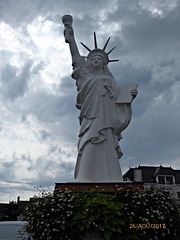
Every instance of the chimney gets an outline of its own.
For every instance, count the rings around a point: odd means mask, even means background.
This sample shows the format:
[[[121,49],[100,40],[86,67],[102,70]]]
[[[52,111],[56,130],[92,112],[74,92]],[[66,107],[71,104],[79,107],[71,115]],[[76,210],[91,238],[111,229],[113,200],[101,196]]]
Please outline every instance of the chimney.
[[[17,202],[18,204],[20,200],[20,196],[18,196],[17,198]]]
[[[134,169],[134,181],[137,182],[142,182],[142,173],[141,169]]]

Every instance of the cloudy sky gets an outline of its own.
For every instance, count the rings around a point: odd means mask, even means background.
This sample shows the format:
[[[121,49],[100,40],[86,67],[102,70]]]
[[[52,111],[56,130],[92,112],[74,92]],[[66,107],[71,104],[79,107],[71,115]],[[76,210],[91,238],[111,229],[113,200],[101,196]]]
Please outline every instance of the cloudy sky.
[[[116,45],[116,51],[110,54],[111,59],[119,59],[119,62],[109,64],[110,69],[119,85],[126,83],[138,83],[139,94],[133,103],[133,117],[129,126],[123,133],[123,139],[120,144],[124,154],[120,162],[124,174],[130,167],[141,165],[159,165],[170,166],[176,169],[180,169],[180,66],[180,0],[175,0],[86,0],[0,0],[0,202],[6,202],[14,200],[19,196],[25,200],[37,193],[33,186],[50,186],[53,191],[55,182],[67,182],[74,181],[73,173],[76,160],[76,148],[79,127],[78,118],[79,111],[75,108],[76,94],[75,82],[71,77],[71,59],[68,46],[64,41],[63,32],[62,15],[71,14],[74,19],[73,23],[77,44],[82,55],[86,55],[87,51],[81,46],[80,41],[86,44],[89,48],[93,49],[93,31],[97,33],[98,46],[102,47],[109,36],[112,37],[108,46],[109,50]]]

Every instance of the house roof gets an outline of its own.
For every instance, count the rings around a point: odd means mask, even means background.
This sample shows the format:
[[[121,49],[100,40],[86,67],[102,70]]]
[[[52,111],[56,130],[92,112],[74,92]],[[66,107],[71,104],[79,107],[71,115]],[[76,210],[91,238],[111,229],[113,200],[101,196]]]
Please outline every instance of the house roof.
[[[175,179],[176,184],[180,184],[180,170],[174,170],[173,168],[169,167],[163,167],[162,165],[158,166],[139,166],[135,168],[130,168],[123,176],[123,178],[129,178],[130,180],[134,180],[134,170],[141,170],[142,172],[142,181],[145,183],[151,183],[156,182],[156,176],[159,175],[172,175],[176,178]]]

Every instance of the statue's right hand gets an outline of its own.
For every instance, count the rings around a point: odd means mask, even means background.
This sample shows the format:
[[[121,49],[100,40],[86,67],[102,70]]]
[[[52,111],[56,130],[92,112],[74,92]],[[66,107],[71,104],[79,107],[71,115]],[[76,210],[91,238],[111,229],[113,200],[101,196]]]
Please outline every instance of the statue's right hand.
[[[74,34],[73,30],[72,25],[68,24],[66,26],[65,24],[64,34],[65,38],[65,42],[68,43],[70,43],[70,36],[73,36]]]
[[[68,24],[66,25],[65,26],[64,32],[65,34],[68,33],[70,35],[74,35],[74,34],[73,30],[72,25]]]

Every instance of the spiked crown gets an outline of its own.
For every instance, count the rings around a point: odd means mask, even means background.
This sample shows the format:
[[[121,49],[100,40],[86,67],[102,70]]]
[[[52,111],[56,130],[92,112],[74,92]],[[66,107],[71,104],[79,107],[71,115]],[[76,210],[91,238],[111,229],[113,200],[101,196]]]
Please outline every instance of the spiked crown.
[[[85,44],[81,42],[81,43],[89,52],[89,54],[87,56],[87,60],[90,61],[94,55],[101,55],[106,62],[107,65],[110,62],[115,62],[120,60],[109,60],[109,59],[108,55],[114,50],[116,46],[112,48],[109,52],[106,53],[105,50],[110,39],[110,36],[107,40],[103,48],[104,49],[99,49],[97,46],[96,34],[94,31],[94,43],[95,49],[92,50],[88,48]]]

